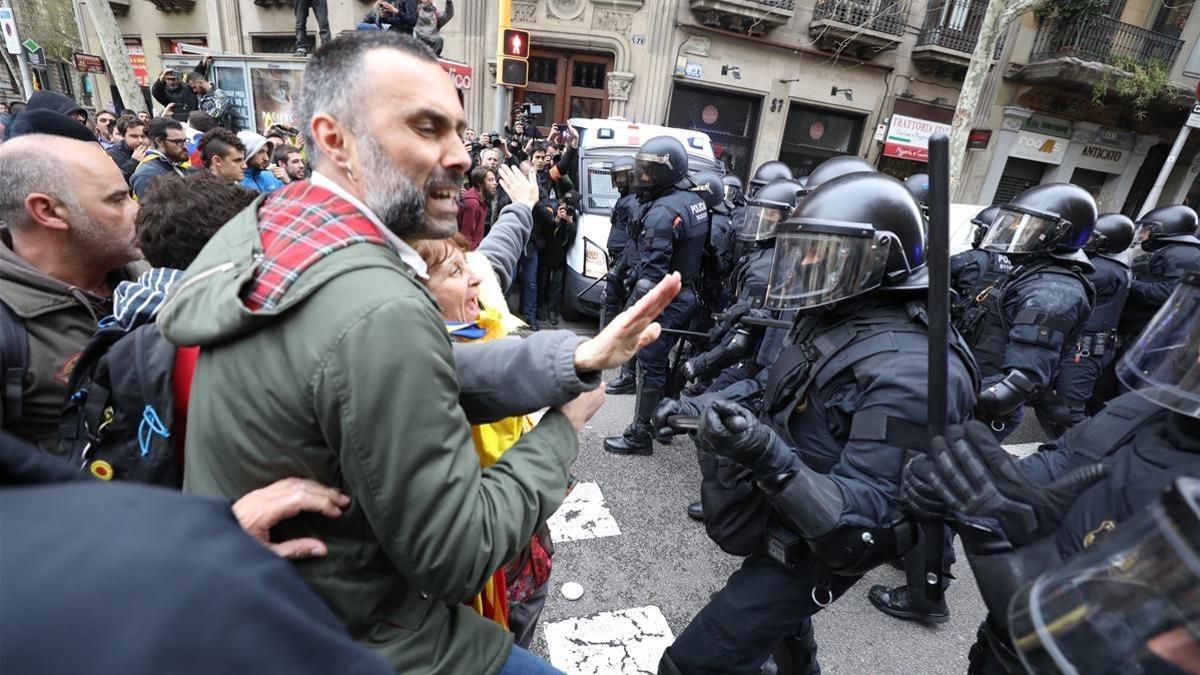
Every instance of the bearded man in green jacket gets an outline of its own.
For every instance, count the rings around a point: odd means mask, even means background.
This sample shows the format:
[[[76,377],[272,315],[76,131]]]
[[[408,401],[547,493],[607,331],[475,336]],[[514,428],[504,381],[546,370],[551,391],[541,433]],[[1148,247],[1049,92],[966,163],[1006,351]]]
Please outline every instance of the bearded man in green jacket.
[[[203,250],[161,312],[157,323],[169,340],[202,347],[190,397],[184,490],[234,498],[286,476],[299,476],[336,488],[352,498],[340,519],[304,514],[273,529],[272,538],[312,537],[327,544],[327,556],[297,562],[299,571],[347,624],[353,636],[385,656],[399,672],[445,674],[535,672],[550,667],[513,645],[509,633],[462,604],[477,594],[495,570],[516,555],[561,502],[577,449],[576,433],[603,401],[598,389],[549,412],[493,466],[481,471],[459,397],[451,346],[437,306],[420,282],[426,266],[404,239],[447,237],[456,231],[456,193],[470,162],[458,135],[464,125],[457,95],[432,53],[410,37],[384,32],[358,32],[333,39],[309,60],[304,77],[303,117],[315,174],[261,198],[224,227]],[[680,287],[676,278],[667,280],[627,317],[625,335],[599,353],[569,355],[551,367],[599,370],[619,362],[658,336],[652,320]]]

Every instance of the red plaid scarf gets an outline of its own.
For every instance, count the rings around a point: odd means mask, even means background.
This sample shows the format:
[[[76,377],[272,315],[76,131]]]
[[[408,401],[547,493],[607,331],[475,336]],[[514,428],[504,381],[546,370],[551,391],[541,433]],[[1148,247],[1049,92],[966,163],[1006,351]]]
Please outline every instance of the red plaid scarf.
[[[288,289],[306,269],[337,250],[361,243],[389,246],[377,227],[353,204],[329,190],[302,181],[290,184],[274,192],[265,199],[259,209],[259,233],[264,255],[263,260],[255,274],[252,288],[243,298],[244,305],[251,310],[270,309],[278,304]]]

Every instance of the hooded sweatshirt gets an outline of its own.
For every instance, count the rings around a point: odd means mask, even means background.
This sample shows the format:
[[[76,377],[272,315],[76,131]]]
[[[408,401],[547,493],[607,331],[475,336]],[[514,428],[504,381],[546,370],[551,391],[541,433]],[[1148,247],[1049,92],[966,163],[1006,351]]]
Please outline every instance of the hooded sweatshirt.
[[[65,401],[68,381],[78,356],[96,329],[98,320],[110,312],[111,301],[71,286],[46,275],[13,252],[8,231],[0,228],[0,298],[23,322],[29,344],[26,383],[22,398],[23,411],[20,419],[12,420],[0,401],[0,413],[4,429],[36,444],[46,452],[57,453],[60,412]],[[110,285],[135,278],[146,266],[139,261],[110,273]]]

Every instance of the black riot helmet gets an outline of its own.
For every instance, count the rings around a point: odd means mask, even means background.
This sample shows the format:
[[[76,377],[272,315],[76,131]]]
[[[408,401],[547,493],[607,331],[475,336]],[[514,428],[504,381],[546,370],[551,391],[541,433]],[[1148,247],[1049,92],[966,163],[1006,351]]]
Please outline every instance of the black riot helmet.
[[[1168,242],[1200,244],[1200,238],[1197,238],[1198,221],[1197,214],[1193,209],[1185,205],[1179,204],[1155,208],[1137,219],[1137,235],[1145,242],[1142,247],[1150,250],[1157,248],[1156,244]]]
[[[792,180],[777,180],[759,189],[748,199],[742,220],[736,235],[742,241],[764,241],[775,237],[776,227],[778,223],[788,218],[792,213],[801,189],[800,185]]]
[[[770,160],[760,165],[755,171],[750,181],[750,190],[748,196],[752,196],[757,190],[770,183],[779,180],[790,180],[794,177],[791,169],[784,162],[777,160]]]
[[[1123,252],[1130,248],[1133,242],[1136,228],[1134,223],[1130,218],[1119,213],[1107,213],[1098,216],[1092,234],[1085,247],[1085,251],[1103,254],[1114,254]]]
[[[613,160],[610,170],[611,178],[613,184],[616,188],[622,197],[628,195],[632,184],[632,175],[634,167],[634,158],[631,156],[622,156]]]
[[[928,174],[922,173],[917,173],[908,177],[904,182],[906,187],[918,203],[923,209],[927,209],[928,204],[929,186],[929,178]]]
[[[701,196],[709,210],[715,210],[724,203],[724,190],[725,186],[719,173],[710,170],[698,171],[692,177],[692,181],[696,186],[692,189]]]
[[[724,188],[725,200],[734,206],[740,206],[744,204],[743,193],[744,195],[744,187],[742,181],[738,176],[731,174],[727,174],[722,177]]]
[[[806,196],[791,218],[778,225],[774,258],[764,305],[771,309],[804,309],[831,304],[878,288],[917,289],[927,287],[926,260],[926,224],[919,207],[902,182],[892,177],[877,173],[859,172],[835,178],[820,185]]]
[[[975,226],[972,242],[972,248],[976,249],[980,248],[982,242],[1000,210],[1000,205],[993,205],[982,210],[973,217],[970,222]]]
[[[808,176],[805,185],[806,193],[833,179],[854,173],[869,172],[877,172],[876,168],[869,162],[859,157],[852,155],[842,155],[830,158],[815,167]]]
[[[666,188],[677,184],[687,176],[688,166],[688,155],[682,142],[670,136],[657,136],[644,142],[634,157],[634,186],[645,189]]]
[[[1081,187],[1068,183],[1051,183],[1032,187],[1019,194],[1007,204],[1003,204],[982,244],[982,249],[1012,255],[1046,253],[1059,259],[1086,264],[1087,260],[1081,249],[1088,240],[1094,227],[1098,209],[1091,194]]]

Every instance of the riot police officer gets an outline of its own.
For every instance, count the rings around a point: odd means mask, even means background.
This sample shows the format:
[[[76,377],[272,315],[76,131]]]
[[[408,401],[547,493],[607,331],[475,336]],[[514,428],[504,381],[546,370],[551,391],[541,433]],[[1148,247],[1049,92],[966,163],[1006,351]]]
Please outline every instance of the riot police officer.
[[[1021,193],[1001,208],[982,243],[982,249],[1007,255],[1015,266],[1005,283],[977,301],[986,305],[983,317],[964,337],[971,346],[984,380],[975,415],[989,423],[1001,438],[1012,431],[1021,418],[1022,405],[1052,385],[1062,359],[1075,348],[1075,340],[1091,312],[1096,291],[1085,275],[1094,269],[1082,249],[1089,238],[1097,216],[1094,198],[1083,188],[1064,182],[1036,186]]]
[[[983,317],[985,306],[983,302],[992,291],[1000,288],[1012,270],[1012,265],[1007,256],[982,249],[981,244],[1000,209],[997,204],[983,209],[971,219],[974,229],[971,249],[952,255],[950,262],[950,282],[956,298],[951,307],[952,319],[956,328],[963,334],[971,334],[973,326]]]
[[[744,206],[744,187],[741,179],[737,176],[733,174],[725,174],[721,178],[724,189],[724,199],[730,205],[731,209],[736,209]]]
[[[672,137],[660,136],[646,141],[635,155],[634,184],[643,205],[639,256],[632,271],[634,285],[629,302],[635,302],[669,273],[679,272],[682,283],[682,290],[658,318],[664,329],[684,327],[699,309],[697,282],[700,273],[709,232],[708,208],[698,193],[689,190],[688,155],[682,143]],[[639,378],[634,420],[622,435],[607,438],[604,443],[605,450],[615,454],[632,455],[650,455],[653,449],[650,417],[662,396],[667,379],[668,352],[675,341],[666,334],[639,352],[636,358]]]
[[[1200,271],[1200,240],[1197,236],[1197,213],[1186,205],[1172,205],[1153,209],[1137,220],[1138,234],[1141,238],[1141,249],[1147,254],[1135,260],[1132,270],[1133,276],[1128,303],[1121,322],[1122,333],[1130,338],[1137,335],[1165,301],[1187,271]]]
[[[915,173],[908,177],[904,182],[906,187],[920,206],[921,206],[923,213],[927,214],[928,208],[929,186],[929,178],[928,174],[922,173]]]
[[[1092,235],[1084,249],[1095,269],[1086,276],[1097,291],[1094,308],[1076,339],[1074,347],[1062,360],[1056,380],[1051,390],[1034,403],[1039,423],[1050,438],[1058,438],[1065,431],[1087,417],[1086,407],[1099,374],[1116,358],[1117,326],[1129,292],[1131,276],[1126,254],[1133,242],[1135,226],[1132,220],[1121,214],[1111,213],[1098,216]]]
[[[916,510],[936,512],[944,506],[975,523],[993,523],[992,532],[974,527],[959,530],[990,614],[980,630],[980,643],[972,652],[972,672],[1019,672],[1022,663],[1032,666],[1028,652],[1016,657],[1009,618],[1028,620],[1020,611],[1009,613],[1010,597],[1020,584],[1048,568],[1068,569],[1059,561],[1111,542],[1128,540],[1146,533],[1145,513],[1153,511],[1162,491],[1183,476],[1200,477],[1200,274],[1190,272],[1117,366],[1118,376],[1132,391],[1113,400],[1094,417],[1074,426],[1056,443],[1020,461],[1017,467],[983,426],[973,424],[951,432],[938,449],[952,456],[913,461],[904,480],[904,497]],[[1143,672],[1134,664],[1143,656],[1141,646],[1127,638],[1142,622],[1128,615],[1101,615],[1103,599],[1092,596],[1087,617],[1088,650],[1100,653],[1071,655],[1078,672]],[[1163,612],[1164,606],[1137,598],[1136,569],[1155,559],[1126,555],[1123,560],[1140,562],[1135,566],[1123,565],[1120,576],[1123,612]],[[1165,575],[1145,580],[1160,598],[1172,599]],[[1200,548],[1196,522],[1181,531],[1195,548]],[[997,495],[987,507],[964,492]],[[1070,636],[1072,620],[1052,633]],[[1194,602],[1194,591],[1182,594],[1182,602]],[[1054,597],[1058,592],[1051,583],[1043,596]],[[1078,607],[1078,597],[1068,597],[1070,608]],[[1098,589],[1093,584],[1077,583],[1076,588]],[[1186,560],[1180,566],[1158,568],[1187,570]],[[965,470],[970,463],[976,468],[969,476]],[[1027,624],[1014,634],[1026,635]],[[1108,563],[1093,568],[1108,571]],[[1195,580],[1200,570],[1189,571]]]
[[[632,155],[615,158],[610,169],[612,182],[620,196],[612,208],[607,246],[611,266],[606,280],[601,317],[601,328],[624,308],[628,296],[627,285],[632,266],[632,261],[637,259],[637,246],[639,219],[641,206],[632,190],[632,174],[634,163]],[[619,376],[607,384],[606,393],[611,395],[634,393],[636,385],[633,361],[622,366]]]
[[[726,186],[721,175],[713,171],[700,171],[691,178],[696,186],[694,190],[701,196],[709,210],[710,232],[706,245],[703,272],[702,298],[706,311],[703,316],[711,326],[711,314],[723,311],[732,299],[732,290],[726,282],[736,261],[734,257],[735,234],[731,220],[732,205],[726,199]],[[700,327],[693,326],[696,330],[704,330]]]
[[[733,519],[742,522],[720,546],[748,557],[663,655],[660,673],[756,673],[778,641],[807,624],[809,617],[844,593],[864,572],[894,556],[913,540],[913,530],[897,505],[900,474],[906,455],[926,447],[926,403],[921,397],[927,377],[928,336],[922,297],[926,287],[924,218],[901,182],[888,176],[861,173],[836,178],[817,187],[778,229],[775,260],[766,297],[766,307],[799,311],[786,346],[768,373],[762,420],[747,409],[730,401],[715,401],[700,415],[696,441],[701,451],[706,522]],[[977,382],[966,345],[954,344],[950,358],[949,419],[957,421],[970,414]],[[742,479],[732,486],[713,481],[717,463],[741,467]],[[743,496],[740,500],[711,499],[733,489]],[[727,514],[708,508],[718,504],[737,513]]]
[[[747,199],[754,196],[755,192],[766,185],[779,180],[792,180],[794,176],[792,170],[783,162],[779,160],[770,160],[758,166],[751,178],[749,190],[744,195]]]

